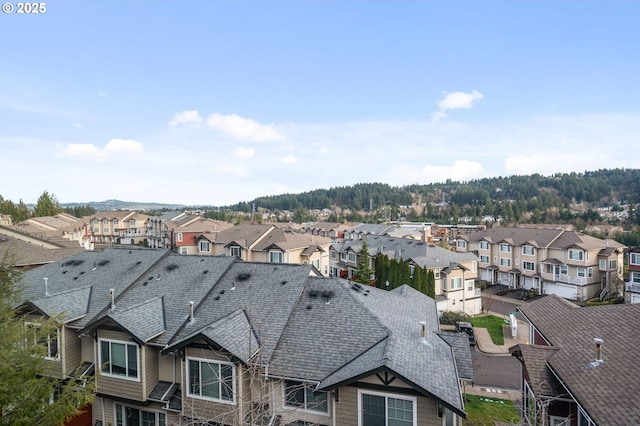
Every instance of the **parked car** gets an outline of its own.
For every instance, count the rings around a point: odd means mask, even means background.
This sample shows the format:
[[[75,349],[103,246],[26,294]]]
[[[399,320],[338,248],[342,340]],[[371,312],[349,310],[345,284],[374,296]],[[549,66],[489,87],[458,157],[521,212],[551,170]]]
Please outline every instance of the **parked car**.
[[[462,333],[466,333],[468,335],[469,339],[470,346],[474,346],[476,345],[476,341],[474,332],[471,323],[467,322],[458,321],[455,328],[456,332]]]

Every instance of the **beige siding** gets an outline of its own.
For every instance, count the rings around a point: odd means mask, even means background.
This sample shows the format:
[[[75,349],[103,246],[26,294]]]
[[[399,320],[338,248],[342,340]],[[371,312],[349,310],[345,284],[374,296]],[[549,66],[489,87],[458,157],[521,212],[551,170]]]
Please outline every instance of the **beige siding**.
[[[98,393],[117,396],[139,401],[146,400],[146,395],[143,395],[143,377],[144,368],[141,348],[139,348],[139,359],[138,368],[140,377],[137,381],[133,379],[109,376],[102,374],[98,375],[97,382]],[[130,336],[126,333],[109,330],[101,330],[98,330],[98,339],[107,339],[120,341],[130,343]],[[97,350],[98,356],[100,360],[100,347],[98,346]]]
[[[144,346],[142,349],[144,354],[143,359],[143,368],[140,369],[145,372],[142,377],[143,389],[143,395],[148,396],[159,381],[159,349],[155,347]]]
[[[232,403],[214,401],[190,396],[188,386],[188,363],[186,359],[183,365],[184,382],[182,395],[183,397],[183,413],[185,416],[215,422],[226,424],[239,424],[240,417],[238,399],[236,394],[236,402]],[[215,361],[229,362],[228,357],[207,349],[188,347],[185,352],[187,358],[197,358]],[[236,364],[235,368],[236,380],[236,393],[239,387],[238,378],[240,373]]]
[[[75,332],[74,330],[63,327],[61,331],[62,332],[61,341],[62,348],[61,349],[61,355],[63,359],[63,367],[65,375],[69,375],[80,365],[82,356],[81,351],[81,340]]]

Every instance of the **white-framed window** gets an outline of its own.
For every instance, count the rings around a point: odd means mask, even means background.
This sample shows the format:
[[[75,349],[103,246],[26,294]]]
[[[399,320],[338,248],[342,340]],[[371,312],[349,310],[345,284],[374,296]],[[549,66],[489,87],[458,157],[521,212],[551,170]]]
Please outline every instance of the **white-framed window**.
[[[95,226],[96,225],[100,222],[99,221],[96,217],[95,220],[94,218],[92,222]]]
[[[477,261],[473,261],[472,264],[472,272],[477,272]]]
[[[638,284],[640,284],[640,272],[636,271],[631,271],[630,274],[630,282]]]
[[[522,263],[522,268],[527,271],[535,271],[535,264],[534,262],[524,261]]]
[[[283,263],[283,253],[280,251],[270,251],[269,254],[269,261],[272,263]]]
[[[33,345],[42,345],[45,349],[44,354],[44,358],[48,360],[60,360],[60,355],[59,351],[60,345],[60,330],[56,328],[53,332],[46,335],[40,329],[41,325],[33,322],[26,322],[25,325],[30,331],[30,333],[33,337]],[[30,341],[25,343],[31,343]]]
[[[176,235],[176,241],[178,242],[182,242],[183,240],[183,233],[179,232]]]
[[[535,255],[535,247],[534,247],[530,245],[526,245],[522,246],[522,254],[525,255]]]
[[[115,403],[115,426],[166,426],[166,414],[162,412],[148,411]]]
[[[334,260],[337,259],[337,252],[335,250],[331,249],[330,252],[330,258]]]
[[[457,247],[457,248],[464,249],[466,248],[466,241],[461,239],[458,239],[456,243]]]
[[[119,221],[118,219],[114,219],[113,221],[113,225],[119,225]]]
[[[188,253],[188,247],[184,246],[180,248],[180,254],[185,255],[189,254]]]
[[[440,277],[440,270],[441,269],[437,268],[433,270],[434,274],[434,278],[437,279],[441,278]]]
[[[417,426],[417,398],[409,396],[384,393],[365,390],[358,390],[358,426],[365,426],[377,425],[386,426]]]
[[[342,252],[341,255],[341,259],[342,261],[346,261],[347,257],[347,253],[346,252]]]
[[[561,265],[560,268],[560,274],[564,275],[568,275],[568,266],[566,265]]]
[[[609,261],[609,270],[615,270],[617,267],[617,261],[616,259],[612,259],[610,260]]]
[[[480,255],[480,263],[483,264],[488,264],[490,263],[490,259],[489,256],[484,255]]]
[[[106,234],[109,232],[109,228],[108,227],[104,227],[103,229],[103,233]]]
[[[135,227],[136,223],[136,221],[134,220],[130,220],[129,223],[130,227]]]
[[[507,243],[500,243],[499,247],[499,251],[505,253],[511,253],[511,245]]]
[[[449,290],[455,290],[462,289],[462,277],[454,277],[449,279]]]
[[[199,243],[199,251],[202,252],[210,252],[210,242],[205,240],[201,240]]]
[[[230,253],[230,255],[233,256],[240,258],[241,258],[242,254],[242,248],[239,246],[231,246],[229,247]]]
[[[500,261],[500,266],[507,267],[511,267],[511,259],[509,258],[502,258],[501,256]]]
[[[348,261],[351,262],[355,262],[356,260],[356,254],[353,252],[348,252]]]
[[[285,391],[284,405],[288,408],[294,408],[297,410],[307,411],[327,415],[329,414],[329,400],[327,392],[314,392],[313,386],[295,381],[285,380],[284,393]]]
[[[138,345],[133,343],[107,339],[99,339],[101,373],[106,376],[112,376],[130,379],[139,381],[139,349]]]
[[[484,250],[489,250],[489,242],[487,241],[480,241],[479,244],[479,249]]]
[[[605,271],[606,271],[606,269],[607,263],[605,259],[601,259],[599,262],[599,269]]]
[[[593,276],[593,269],[594,268],[591,267],[587,268],[587,272],[588,278],[592,278]]]
[[[582,278],[586,277],[586,268],[584,267],[578,267],[577,270],[577,277],[582,277]]]
[[[410,278],[413,278],[415,270],[415,266],[414,264],[410,264],[409,267],[409,272]]]
[[[211,400],[226,403],[235,404],[235,368],[231,363],[204,359],[192,358],[187,358],[187,395],[195,398]]]
[[[585,260],[585,252],[582,250],[574,250],[570,249],[569,251],[568,249],[568,257],[570,260],[581,261]]]
[[[629,264],[632,265],[640,266],[640,253],[630,253],[629,256]]]
[[[475,282],[472,278],[471,280],[466,280],[466,286],[468,291],[473,291],[475,286]]]

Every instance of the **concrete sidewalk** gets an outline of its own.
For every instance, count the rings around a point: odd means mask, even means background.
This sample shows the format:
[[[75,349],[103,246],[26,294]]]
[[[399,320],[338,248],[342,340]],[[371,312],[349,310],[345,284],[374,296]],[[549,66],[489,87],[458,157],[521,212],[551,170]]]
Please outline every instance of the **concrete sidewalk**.
[[[476,339],[478,349],[482,352],[495,355],[509,355],[509,348],[518,344],[524,344],[528,342],[529,326],[527,322],[517,319],[518,325],[516,338],[511,338],[511,328],[509,323],[507,320],[503,327],[504,341],[504,345],[496,345],[492,340],[487,329],[482,327],[474,327],[474,332]],[[503,317],[500,314],[493,312],[488,312],[488,315]]]

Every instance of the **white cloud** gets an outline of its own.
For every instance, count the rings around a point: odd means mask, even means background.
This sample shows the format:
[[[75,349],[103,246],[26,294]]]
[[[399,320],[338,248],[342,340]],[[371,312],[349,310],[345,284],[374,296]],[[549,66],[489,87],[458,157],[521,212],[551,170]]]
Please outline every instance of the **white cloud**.
[[[202,118],[197,110],[186,110],[188,111],[177,112],[174,116],[168,123],[168,125],[174,127],[182,125],[190,126],[195,127],[199,127],[203,119]]]
[[[471,93],[461,92],[457,92],[445,93],[445,97],[438,102],[438,111],[434,113],[433,120],[437,121],[448,116],[445,111],[457,109],[468,109],[472,108],[475,102],[483,99],[483,95],[474,89]]]
[[[290,165],[295,164],[297,163],[297,159],[295,156],[291,155],[287,155],[287,156],[281,158],[279,161],[281,164]]]
[[[102,148],[92,144],[69,144],[62,148],[61,152],[61,156],[79,159],[107,159],[113,154],[130,154],[141,155],[144,151],[144,146],[139,142],[128,139],[112,139]]]
[[[207,120],[207,124],[212,128],[227,134],[238,140],[244,140],[257,142],[280,141],[284,141],[285,137],[272,126],[261,124],[254,120],[248,118],[244,118],[234,114],[225,115],[214,113]]]
[[[255,149],[251,148],[237,147],[232,153],[233,157],[237,158],[238,159],[249,159],[254,157],[256,153]]]
[[[475,161],[457,160],[451,166],[433,165],[426,165],[423,169],[424,177],[431,182],[443,182],[449,179],[456,181],[465,181],[477,178],[481,176],[483,172],[483,167],[481,163]]]
[[[216,169],[216,172],[221,174],[228,175],[232,175],[238,177],[245,177],[249,175],[247,168],[229,165],[222,165]]]

